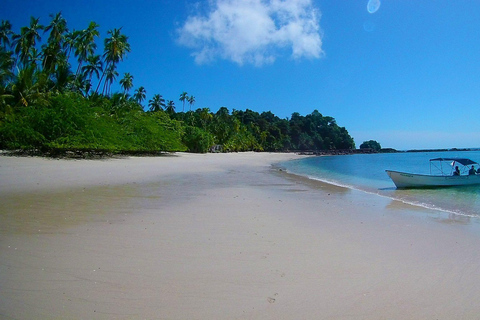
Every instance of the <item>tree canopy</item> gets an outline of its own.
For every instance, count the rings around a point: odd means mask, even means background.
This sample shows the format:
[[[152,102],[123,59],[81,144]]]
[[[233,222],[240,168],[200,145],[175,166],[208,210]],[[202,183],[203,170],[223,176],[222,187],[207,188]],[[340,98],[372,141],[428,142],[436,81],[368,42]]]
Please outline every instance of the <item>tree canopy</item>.
[[[374,140],[368,140],[370,141],[365,141],[360,145],[360,149],[371,149],[375,151],[379,151],[382,149],[380,143]]]

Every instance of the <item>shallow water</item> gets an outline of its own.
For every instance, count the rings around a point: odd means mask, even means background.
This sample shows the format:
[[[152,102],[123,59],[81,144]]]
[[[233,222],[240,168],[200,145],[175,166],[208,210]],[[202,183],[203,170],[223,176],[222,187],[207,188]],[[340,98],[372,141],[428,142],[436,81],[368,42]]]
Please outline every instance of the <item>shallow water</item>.
[[[377,154],[364,154],[340,156],[312,157],[284,162],[281,165],[290,172],[313,179],[390,198],[414,205],[470,217],[480,217],[480,186],[473,186],[429,189],[411,189],[403,190],[397,189],[384,170],[388,169],[407,172],[429,174],[438,174],[438,169],[430,169],[429,160],[440,157],[454,157],[469,158],[475,161],[480,162],[480,151],[463,151],[461,152],[429,152],[407,153]],[[443,172],[451,173],[451,164],[443,165]]]

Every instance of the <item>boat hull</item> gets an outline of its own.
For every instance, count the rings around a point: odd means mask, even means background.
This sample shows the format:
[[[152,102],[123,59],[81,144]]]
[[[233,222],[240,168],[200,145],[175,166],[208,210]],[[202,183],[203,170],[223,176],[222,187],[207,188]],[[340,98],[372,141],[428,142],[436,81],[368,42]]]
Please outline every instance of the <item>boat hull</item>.
[[[445,187],[454,186],[475,185],[480,184],[480,175],[471,175],[449,176],[445,176],[425,175],[386,170],[387,174],[393,181],[397,188],[422,188]]]

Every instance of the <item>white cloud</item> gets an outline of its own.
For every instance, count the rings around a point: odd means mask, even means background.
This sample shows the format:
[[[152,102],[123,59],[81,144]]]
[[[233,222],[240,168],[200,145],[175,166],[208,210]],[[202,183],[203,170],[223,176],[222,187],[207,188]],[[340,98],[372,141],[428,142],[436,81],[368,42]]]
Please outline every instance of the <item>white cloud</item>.
[[[210,5],[210,11],[206,16],[198,15],[189,16],[183,26],[178,29],[179,43],[193,49],[193,54],[196,62],[200,64],[209,62],[219,58],[233,61],[241,65],[245,63],[251,63],[258,66],[274,62],[276,58],[286,49],[291,49],[292,58],[297,59],[304,57],[311,58],[318,58],[323,55],[322,46],[322,35],[319,25],[320,13],[312,4],[312,0],[211,0]]]

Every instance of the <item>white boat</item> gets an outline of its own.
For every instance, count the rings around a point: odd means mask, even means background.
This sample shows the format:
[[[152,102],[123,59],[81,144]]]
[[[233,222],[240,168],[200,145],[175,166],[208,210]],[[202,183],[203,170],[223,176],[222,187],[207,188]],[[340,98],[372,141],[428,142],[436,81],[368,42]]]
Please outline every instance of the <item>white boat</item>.
[[[463,158],[436,158],[430,160],[430,174],[419,174],[402,172],[390,170],[385,171],[395,184],[397,188],[424,188],[458,186],[473,185],[480,184],[480,173],[469,174],[469,171],[474,170],[475,166],[480,169],[478,163],[469,159]],[[432,166],[438,170],[440,174],[432,174]],[[458,168],[459,172],[455,175],[455,168],[460,167],[463,169]],[[446,170],[443,169],[446,165]]]

